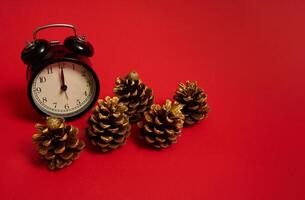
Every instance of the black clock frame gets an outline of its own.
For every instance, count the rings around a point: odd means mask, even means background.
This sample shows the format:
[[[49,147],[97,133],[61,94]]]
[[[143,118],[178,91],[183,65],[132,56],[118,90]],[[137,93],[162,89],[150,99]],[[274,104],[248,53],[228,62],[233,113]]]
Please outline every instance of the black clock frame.
[[[88,58],[74,53],[67,49],[64,45],[57,44],[51,46],[47,54],[43,59],[38,62],[34,64],[28,65],[26,75],[28,83],[27,90],[27,94],[31,104],[35,110],[39,113],[44,116],[48,116],[48,114],[39,109],[35,103],[33,99],[31,89],[32,91],[32,85],[35,78],[41,71],[51,64],[58,62],[65,62],[63,61],[72,62],[84,66],[92,75],[94,79],[96,86],[96,91],[93,98],[92,102],[88,106],[88,107],[81,112],[77,114],[70,117],[65,117],[66,120],[69,121],[80,117],[90,110],[94,105],[98,99],[100,91],[100,86],[99,79],[97,75],[92,68],[90,62]]]

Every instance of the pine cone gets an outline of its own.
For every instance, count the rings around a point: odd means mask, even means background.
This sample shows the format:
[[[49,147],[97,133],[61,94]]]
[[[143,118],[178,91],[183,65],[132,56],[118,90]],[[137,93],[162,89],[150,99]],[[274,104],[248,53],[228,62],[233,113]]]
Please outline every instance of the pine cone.
[[[72,161],[78,159],[80,153],[85,146],[85,143],[81,140],[77,139],[78,129],[69,125],[67,127],[64,123],[64,119],[60,118],[51,117],[47,117],[45,125],[40,124],[36,124],[37,133],[32,136],[33,143],[38,146],[38,151],[42,158],[47,161],[49,169],[53,170],[62,168],[71,165]]]
[[[130,118],[130,123],[135,123],[141,120],[145,111],[149,110],[150,107],[153,103],[153,98],[154,100],[152,89],[146,86],[139,78],[138,72],[132,71],[124,78],[122,78],[118,77],[115,84],[116,84],[114,89],[113,90],[114,94],[120,99],[119,102],[121,102],[125,104],[128,108],[127,114]]]
[[[106,152],[112,149],[115,149],[125,144],[126,140],[130,133],[130,128],[129,119],[125,112],[127,111],[127,107],[123,103],[119,103],[118,97],[111,98],[108,96],[103,100],[99,100],[98,105],[94,108],[93,113],[89,119],[89,127],[87,130],[87,134],[91,143],[95,146],[99,148],[102,152]]]
[[[183,105],[184,105],[182,112],[185,116],[185,124],[187,125],[191,125],[207,117],[208,116],[209,108],[207,102],[207,95],[202,89],[197,86],[197,82],[194,82],[186,81],[186,84],[180,83],[178,88],[175,93],[174,98],[177,102]]]
[[[176,102],[172,103],[170,100],[166,100],[165,104],[161,106],[158,104],[153,104],[150,110],[144,113],[144,120],[138,123],[139,128],[141,129],[140,133],[140,137],[146,140],[147,143],[150,144],[156,148],[165,148],[172,144],[172,143],[176,143],[177,138],[180,134],[183,126],[184,120],[184,116],[181,111],[182,105]]]

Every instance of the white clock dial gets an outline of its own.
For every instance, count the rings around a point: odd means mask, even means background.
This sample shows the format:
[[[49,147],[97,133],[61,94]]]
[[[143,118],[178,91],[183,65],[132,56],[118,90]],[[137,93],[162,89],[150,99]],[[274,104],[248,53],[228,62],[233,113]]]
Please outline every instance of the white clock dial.
[[[31,92],[32,98],[34,103],[40,110],[49,115],[63,117],[71,117],[76,115],[84,111],[91,104],[94,99],[96,92],[96,83],[94,78],[90,71],[82,65],[76,63],[64,61],[65,62],[57,62],[52,64],[48,66],[38,73],[36,77],[35,77],[31,86]]]

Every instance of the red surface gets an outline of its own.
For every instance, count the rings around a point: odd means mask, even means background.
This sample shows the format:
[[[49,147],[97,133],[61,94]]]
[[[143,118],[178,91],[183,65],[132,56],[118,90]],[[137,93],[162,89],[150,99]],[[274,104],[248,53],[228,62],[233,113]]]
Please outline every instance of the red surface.
[[[5,0],[0,3],[1,73],[1,106],[0,199],[186,199],[213,199],[256,200],[285,199],[296,200],[305,199],[304,185],[305,173],[305,95],[304,91],[305,81],[305,1],[264,0],[240,1],[236,0],[210,1],[90,1],[13,1]],[[136,128],[125,146],[108,154],[98,154],[87,148],[69,168],[56,172],[49,172],[40,160],[31,142],[31,136],[34,131],[34,124],[41,119],[32,109],[26,97],[25,65],[20,61],[20,54],[25,40],[30,39],[32,30],[38,26],[54,22],[71,23],[77,25],[81,33],[85,34],[95,47],[96,53],[92,61],[101,81],[101,98],[112,94],[115,77],[124,75],[132,69],[136,69],[145,83],[154,89],[157,102],[164,102],[166,98],[171,98],[179,81],[196,80],[208,93],[208,101],[212,109],[208,119],[193,127],[184,129],[178,143],[163,151],[154,151],[145,147],[137,138]],[[84,138],[84,130],[88,115],[70,123],[80,128],[80,137]],[[54,31],[48,36],[55,35],[61,31]],[[68,32],[62,31],[61,37]]]

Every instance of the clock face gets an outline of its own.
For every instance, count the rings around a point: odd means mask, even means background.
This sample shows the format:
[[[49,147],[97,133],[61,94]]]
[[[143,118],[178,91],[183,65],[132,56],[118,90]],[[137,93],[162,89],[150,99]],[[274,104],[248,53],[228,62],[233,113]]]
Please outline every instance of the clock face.
[[[31,85],[31,97],[33,102],[39,110],[48,115],[67,118],[73,117],[82,113],[94,103],[98,92],[97,89],[97,81],[93,75],[92,72],[82,65],[72,62],[64,61],[62,62],[57,62],[49,65],[39,72],[35,77]]]

